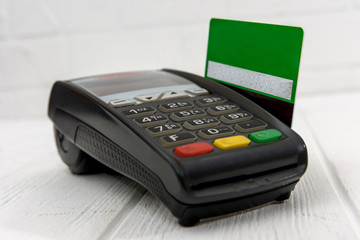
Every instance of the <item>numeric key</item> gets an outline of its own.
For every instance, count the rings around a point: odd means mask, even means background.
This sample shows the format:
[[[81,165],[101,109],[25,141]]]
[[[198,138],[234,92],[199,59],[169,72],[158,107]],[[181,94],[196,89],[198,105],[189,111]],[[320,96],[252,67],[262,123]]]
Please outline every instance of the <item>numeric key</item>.
[[[220,117],[220,120],[225,123],[227,124],[231,124],[241,122],[250,120],[253,116],[251,113],[245,111],[241,111],[241,112],[232,113],[228,114],[226,114]]]
[[[206,129],[200,130],[198,133],[199,136],[205,139],[211,139],[228,136],[233,135],[235,131],[231,128],[226,126],[219,126],[221,127],[217,127]]]
[[[162,115],[151,115],[153,116],[149,116],[136,118],[134,120],[139,126],[144,127],[152,126],[166,123],[168,120],[168,118],[166,116]]]
[[[240,132],[250,132],[262,130],[266,128],[267,126],[267,124],[263,121],[259,119],[255,119],[241,123],[239,123],[235,125],[235,129]]]
[[[207,110],[207,112],[211,115],[217,116],[219,115],[226,114],[238,111],[239,109],[239,107],[237,105],[233,104],[223,104],[225,105],[221,105],[210,107]]]
[[[150,107],[136,107],[138,108],[133,108],[126,110],[125,110],[121,112],[127,116],[127,117],[132,118],[143,116],[147,116],[152,115],[157,111],[154,108]]]
[[[198,99],[194,102],[199,106],[204,107],[216,105],[224,103],[227,101],[225,98],[213,96],[214,97],[206,97],[199,99]]]
[[[203,110],[199,109],[191,109],[193,110],[188,110],[177,112],[172,113],[169,117],[173,120],[176,121],[183,121],[193,119],[201,118],[206,116],[206,114]]]
[[[193,108],[194,105],[188,102],[184,101],[178,101],[180,102],[175,102],[164,104],[159,105],[158,109],[159,108],[162,112],[169,112],[178,111],[187,110]]]
[[[146,129],[147,132],[153,137],[155,137],[170,134],[180,132],[182,128],[179,125],[175,124],[162,124],[164,125],[153,126]]]
[[[220,121],[215,118],[211,118],[209,117],[207,118],[198,119],[190,120],[186,121],[183,125],[186,129],[193,130],[195,130],[203,128],[207,128],[216,126],[220,124]]]

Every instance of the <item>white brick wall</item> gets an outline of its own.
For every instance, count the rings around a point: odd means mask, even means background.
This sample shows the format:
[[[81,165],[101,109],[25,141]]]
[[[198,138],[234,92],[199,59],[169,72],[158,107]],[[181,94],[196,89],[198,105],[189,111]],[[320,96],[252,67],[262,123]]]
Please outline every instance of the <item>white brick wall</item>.
[[[193,1],[189,0],[177,1],[156,0],[152,1],[96,0],[0,0],[0,117],[45,116],[48,95],[53,82],[58,79],[66,79],[94,74],[144,69],[175,68],[203,75],[205,63],[209,19],[213,17],[300,26],[304,28],[305,34],[298,91],[299,97],[311,94],[330,93],[360,89],[360,0],[307,0],[299,1],[277,0],[244,1],[234,0],[207,0]]]

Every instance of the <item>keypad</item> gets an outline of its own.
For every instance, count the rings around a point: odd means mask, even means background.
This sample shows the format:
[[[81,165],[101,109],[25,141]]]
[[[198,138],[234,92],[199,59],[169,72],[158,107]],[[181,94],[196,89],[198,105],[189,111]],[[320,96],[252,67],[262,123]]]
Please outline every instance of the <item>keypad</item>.
[[[119,98],[111,99],[108,104],[112,107],[115,108],[123,107],[132,105],[136,105],[139,102],[144,103],[159,102],[167,100],[185,98],[197,96],[205,95],[209,94],[209,91],[203,88],[190,88],[192,89],[187,89],[184,91],[177,91],[177,90],[162,92],[157,92],[143,95],[135,96],[131,99]],[[215,101],[219,101],[216,99],[204,99],[199,102],[204,101],[207,105],[209,102]]]
[[[170,150],[176,155],[184,158],[197,156],[219,151],[227,151],[233,149],[247,148],[253,145],[276,141],[283,137],[281,132],[268,126],[268,124],[237,104],[233,103],[224,97],[213,95],[204,95],[209,93],[203,89],[193,90],[195,91],[185,91],[195,97],[188,97],[185,99],[176,99],[163,102],[149,104],[144,99],[143,104],[125,107],[121,112],[123,114],[134,122],[163,147]],[[165,92],[160,97],[162,97],[167,94],[182,96],[183,92]],[[152,96],[140,96],[145,99],[149,97],[148,101],[153,103],[153,98],[159,98],[156,94]]]

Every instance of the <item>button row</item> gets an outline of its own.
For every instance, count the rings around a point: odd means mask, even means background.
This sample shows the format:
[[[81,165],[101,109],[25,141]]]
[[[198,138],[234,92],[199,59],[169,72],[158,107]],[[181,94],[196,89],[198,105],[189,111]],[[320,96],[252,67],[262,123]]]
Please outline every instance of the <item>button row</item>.
[[[171,112],[190,109],[194,107],[194,105],[186,101],[178,101],[180,102],[175,102],[164,104],[159,105],[159,109],[164,112]],[[195,104],[201,107],[207,107],[222,104],[228,101],[224,98],[220,97],[204,97],[206,98],[199,99],[195,101]],[[208,109],[208,113],[212,114],[213,115],[219,115],[236,111],[240,108],[236,105],[232,104],[228,104],[226,105],[212,107]]]
[[[190,119],[195,119],[200,117],[204,117],[206,114],[203,110],[199,109],[190,109],[194,106],[186,102],[179,102],[177,103],[165,104],[159,106],[159,109],[164,112],[173,112],[170,116],[174,121],[182,121]],[[239,109],[238,105],[230,104],[221,105],[210,107],[205,111],[212,116],[218,116],[222,115],[222,121],[226,123],[232,123],[249,120],[252,116],[251,114],[245,111],[240,112],[236,113]],[[122,111],[123,114],[130,118],[153,115],[157,111],[151,107],[139,107]],[[174,109],[177,110],[184,110],[182,111],[174,112]]]
[[[158,108],[163,112],[172,112],[186,110],[193,109],[194,105],[186,101],[178,101],[180,102],[175,102],[164,104],[159,105]],[[220,105],[211,107],[207,109],[208,113],[215,116],[230,113],[235,112],[239,110],[238,106],[234,104],[223,104],[225,105]],[[140,111],[145,114],[152,115],[151,111],[155,111],[155,109],[151,107],[142,107],[138,108],[134,108],[127,110],[122,111],[126,116],[130,117],[134,116],[140,112],[138,111]],[[219,102],[215,104],[220,104]],[[144,109],[146,110],[141,110]]]
[[[219,122],[216,118],[209,117],[205,117],[206,113],[199,109],[190,110],[177,112],[170,114],[169,117],[174,121],[180,122],[181,121],[187,121],[182,125],[189,130],[196,130],[202,128],[211,127],[219,125],[220,121],[226,124],[243,123],[239,125],[238,130],[242,132],[246,132],[256,130],[260,130],[256,128],[258,127],[262,128],[263,125],[267,124],[260,120],[255,120],[249,121],[253,116],[253,115],[245,111],[222,115]],[[130,118],[137,118],[136,122],[142,126],[141,124],[147,122],[152,122],[159,121],[159,119],[149,116],[155,113],[155,109],[148,107],[142,107],[144,108],[133,109],[127,110],[123,112]],[[167,119],[165,115],[155,115],[158,116],[162,116]],[[138,119],[141,116],[146,116]],[[148,115],[150,119],[147,117]]]
[[[181,127],[176,124],[167,124],[148,128],[146,129],[149,134],[153,136],[158,136],[167,135],[163,137],[158,140],[165,147],[169,147],[184,144],[184,141],[189,142],[193,142],[197,140],[197,138],[194,134],[187,132],[177,133],[181,131]],[[204,139],[213,139],[230,136],[236,132],[232,128],[225,126],[218,127],[210,128],[206,129],[202,129],[196,133],[198,136]],[[276,132],[271,131],[267,132],[262,131],[261,133],[257,132],[257,134],[253,133],[248,136],[254,141],[257,142],[266,142],[275,140],[281,136],[281,132],[279,137],[277,134],[278,130],[271,129]],[[168,134],[173,134],[169,136]]]
[[[240,109],[237,105],[231,104],[220,105],[217,104],[225,103],[226,99],[219,97],[209,97],[194,101],[200,103],[199,106],[205,106],[218,105],[207,109],[208,113],[215,116],[224,114],[229,113],[235,112]],[[194,105],[186,101],[180,101],[159,105],[158,108],[163,112],[172,112],[193,109]],[[157,110],[151,107],[136,107],[134,108],[122,111],[126,116],[131,117],[139,116],[139,113],[150,115]],[[130,105],[134,105],[129,102],[125,100],[114,100],[110,102],[114,104],[122,103]]]
[[[207,154],[212,152],[214,148],[211,144],[204,142],[190,143],[196,141],[196,136],[190,133],[181,133],[164,137],[159,140],[161,144],[167,147],[176,146],[178,142],[182,144],[187,143],[191,144],[182,145],[175,148],[174,151],[175,154],[181,157],[192,157]],[[262,131],[256,132],[249,135],[249,138],[240,135],[216,139],[212,144],[218,148],[222,150],[229,150],[233,149],[246,147],[250,144],[252,140],[259,143],[268,142],[276,140],[281,138],[282,133],[275,129],[268,129]]]
[[[225,132],[234,132],[230,127],[222,126],[224,127],[215,127],[220,124],[220,121],[215,118],[208,117],[204,118],[189,120],[184,122],[182,126],[189,130],[197,130],[199,129],[210,128],[206,130],[201,130],[199,135],[206,139],[210,139],[212,135],[216,135],[216,136],[225,134]],[[139,126],[144,127],[157,126],[160,130],[156,130],[156,128],[147,129],[149,133],[153,136],[159,135],[165,135],[166,130],[174,130],[169,128],[173,128],[176,126],[181,129],[180,125],[174,124],[166,124],[169,119],[164,115],[153,115],[149,116],[136,118],[134,120]],[[235,129],[240,132],[245,133],[262,130],[266,128],[267,124],[263,121],[259,119],[254,119],[248,121],[239,123],[234,125]],[[195,118],[207,115],[200,110],[198,111],[192,110],[190,111],[179,112],[178,114],[170,115],[170,118],[176,121],[183,121],[190,118]],[[162,131],[165,134],[161,134]]]
[[[197,96],[209,94],[209,93],[206,89],[202,88],[196,88],[194,89],[189,89],[184,91],[186,92],[180,91],[170,91],[162,93],[156,93],[143,95],[134,97],[134,99],[143,103],[147,103],[160,101],[174,99],[189,97],[189,93],[190,94]],[[133,100],[129,99],[120,98],[118,99],[114,99],[109,101],[109,105],[116,108],[118,107],[122,107],[127,106],[134,105],[137,103]]]

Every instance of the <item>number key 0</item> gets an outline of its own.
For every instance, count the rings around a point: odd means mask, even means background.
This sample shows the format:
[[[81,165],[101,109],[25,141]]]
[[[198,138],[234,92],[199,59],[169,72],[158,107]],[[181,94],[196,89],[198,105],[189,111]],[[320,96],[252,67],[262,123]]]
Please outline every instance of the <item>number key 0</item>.
[[[200,130],[198,133],[199,136],[205,139],[211,139],[228,136],[233,135],[235,131],[232,128],[224,126],[219,126],[221,127],[215,127],[213,128]]]

